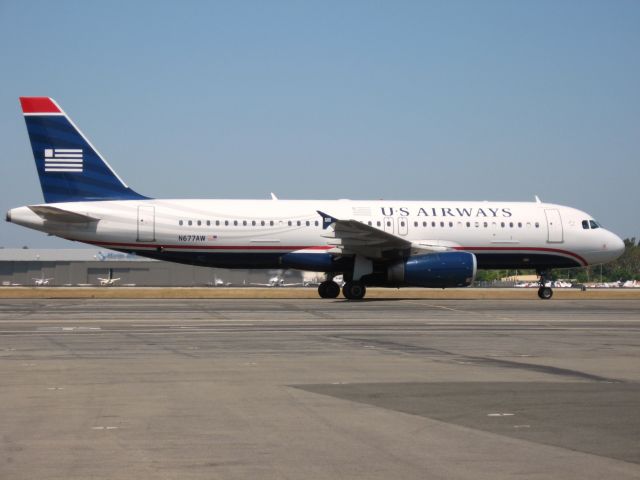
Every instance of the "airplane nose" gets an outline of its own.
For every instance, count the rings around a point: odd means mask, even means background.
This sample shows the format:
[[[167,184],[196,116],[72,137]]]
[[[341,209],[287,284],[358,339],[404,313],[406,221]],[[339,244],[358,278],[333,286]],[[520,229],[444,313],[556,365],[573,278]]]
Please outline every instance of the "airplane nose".
[[[624,242],[621,238],[616,235],[612,233],[611,236],[613,237],[610,242],[609,248],[611,252],[615,254],[615,258],[617,258],[623,254],[625,250],[625,246]]]

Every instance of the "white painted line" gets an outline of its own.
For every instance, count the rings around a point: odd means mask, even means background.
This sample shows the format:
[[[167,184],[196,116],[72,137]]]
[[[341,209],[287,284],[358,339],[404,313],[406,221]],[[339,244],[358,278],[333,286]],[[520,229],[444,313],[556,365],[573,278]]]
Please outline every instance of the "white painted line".
[[[489,413],[491,414],[487,414],[487,416],[492,417],[498,417],[509,416],[513,416],[516,414],[512,413]]]

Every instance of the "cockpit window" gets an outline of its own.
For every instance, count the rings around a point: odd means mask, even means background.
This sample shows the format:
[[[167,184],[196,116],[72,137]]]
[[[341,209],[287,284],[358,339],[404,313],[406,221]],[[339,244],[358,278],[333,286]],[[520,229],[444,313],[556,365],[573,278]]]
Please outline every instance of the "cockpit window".
[[[589,222],[588,220],[584,220],[583,219],[582,224],[583,229],[589,229]]]
[[[596,229],[600,227],[599,226],[598,223],[594,220],[589,220],[589,223],[592,229]]]

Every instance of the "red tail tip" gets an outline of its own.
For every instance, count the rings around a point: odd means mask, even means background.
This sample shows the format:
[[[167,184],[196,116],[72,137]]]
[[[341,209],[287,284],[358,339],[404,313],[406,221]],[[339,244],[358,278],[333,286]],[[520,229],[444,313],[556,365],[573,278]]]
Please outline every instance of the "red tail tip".
[[[47,97],[20,97],[21,104],[23,113],[63,113],[56,105],[53,100]]]

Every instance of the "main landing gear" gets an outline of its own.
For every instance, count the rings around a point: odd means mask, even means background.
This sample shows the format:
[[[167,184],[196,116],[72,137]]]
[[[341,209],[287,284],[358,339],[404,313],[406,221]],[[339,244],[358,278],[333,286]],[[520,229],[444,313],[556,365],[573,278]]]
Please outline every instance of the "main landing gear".
[[[318,293],[321,298],[337,298],[340,293],[340,288],[338,284],[332,280],[328,280],[330,281],[325,281],[321,283],[318,287]]]
[[[551,287],[546,286],[547,281],[547,277],[550,276],[550,272],[538,272],[540,276],[540,286],[538,290],[538,294],[539,298],[546,300],[551,299],[553,295],[553,291]]]
[[[359,300],[365,297],[366,289],[364,283],[357,281],[349,281],[344,284],[342,291],[345,298],[351,300]],[[328,280],[321,283],[318,288],[318,293],[321,298],[337,298],[340,293],[340,288],[338,284],[332,280]]]
[[[366,288],[363,282],[357,281],[347,281],[344,285],[342,290],[344,297],[350,300],[359,300],[365,297],[366,292]]]

